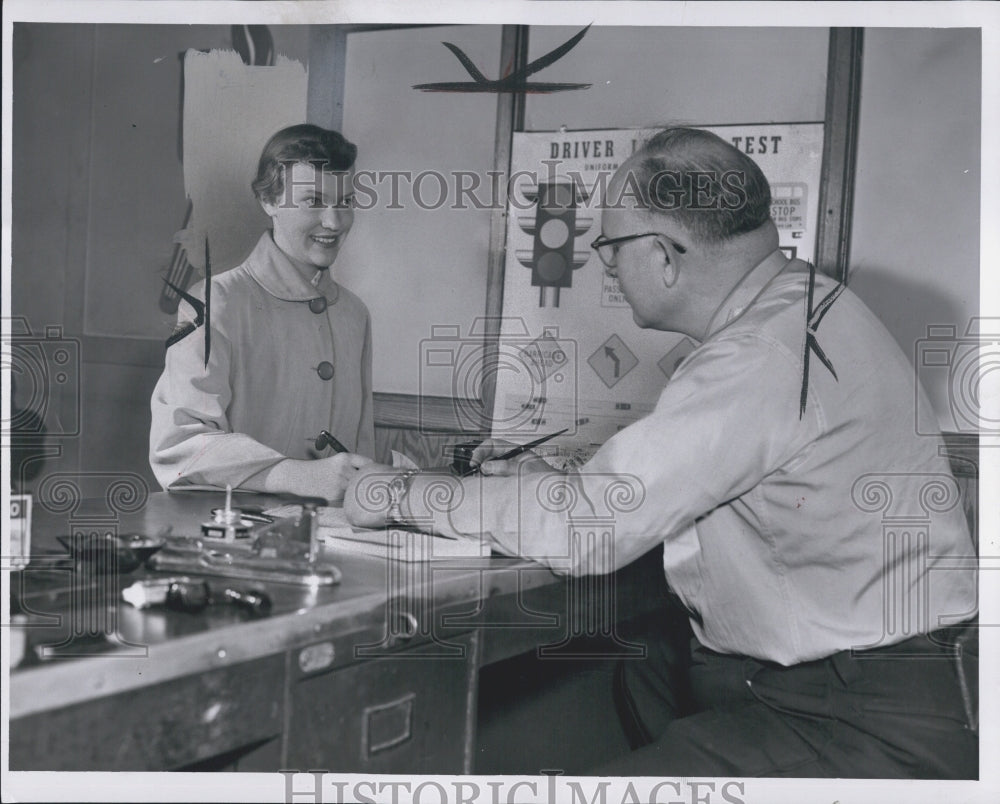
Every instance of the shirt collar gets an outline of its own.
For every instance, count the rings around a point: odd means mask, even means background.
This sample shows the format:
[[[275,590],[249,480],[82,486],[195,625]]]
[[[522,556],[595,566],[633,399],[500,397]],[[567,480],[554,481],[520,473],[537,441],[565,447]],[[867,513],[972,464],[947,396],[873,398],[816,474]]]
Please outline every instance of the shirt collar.
[[[780,249],[776,249],[745,275],[730,292],[713,315],[702,340],[706,340],[742,315],[764,289],[791,261]]]
[[[279,299],[290,301],[306,301],[323,296],[329,304],[334,304],[338,300],[340,287],[332,277],[329,269],[320,271],[320,277],[315,286],[311,281],[318,272],[314,271],[307,276],[305,271],[291,261],[288,257],[274,242],[271,232],[267,231],[262,236],[246,261],[245,266],[250,275],[269,293]]]

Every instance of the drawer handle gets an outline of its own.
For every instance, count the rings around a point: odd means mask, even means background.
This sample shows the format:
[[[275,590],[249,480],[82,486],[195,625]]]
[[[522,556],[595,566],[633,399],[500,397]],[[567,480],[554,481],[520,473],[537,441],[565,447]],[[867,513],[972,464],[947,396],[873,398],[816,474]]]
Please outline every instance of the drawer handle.
[[[365,708],[362,714],[362,753],[367,758],[396,746],[410,739],[412,732],[412,717],[413,703],[416,697],[416,693],[410,693],[396,700]]]
[[[396,630],[394,635],[397,639],[406,640],[411,639],[419,633],[419,622],[415,616],[409,612],[401,612],[397,615],[396,624]]]
[[[322,642],[304,648],[299,652],[298,661],[300,670],[304,673],[311,673],[328,668],[333,664],[335,653],[333,642]]]

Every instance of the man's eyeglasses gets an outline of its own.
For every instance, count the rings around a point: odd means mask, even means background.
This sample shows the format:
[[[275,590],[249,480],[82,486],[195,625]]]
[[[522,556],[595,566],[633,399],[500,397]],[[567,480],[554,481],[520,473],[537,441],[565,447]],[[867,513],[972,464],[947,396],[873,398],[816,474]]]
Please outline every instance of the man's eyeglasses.
[[[612,268],[616,266],[617,262],[618,247],[623,243],[648,236],[657,236],[664,237],[674,247],[677,252],[683,254],[687,249],[665,234],[658,232],[646,232],[613,238],[607,238],[602,234],[589,245],[596,251],[602,262],[607,267]]]

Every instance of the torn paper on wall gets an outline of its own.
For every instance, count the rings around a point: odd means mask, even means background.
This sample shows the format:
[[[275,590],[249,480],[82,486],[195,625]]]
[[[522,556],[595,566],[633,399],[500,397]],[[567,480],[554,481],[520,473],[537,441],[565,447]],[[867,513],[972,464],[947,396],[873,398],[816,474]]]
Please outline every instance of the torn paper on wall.
[[[185,192],[194,204],[190,227],[204,231],[209,236],[213,274],[232,267],[247,256],[268,224],[268,220],[256,200],[250,187],[262,148],[271,135],[283,127],[306,121],[307,75],[305,67],[298,62],[279,55],[274,66],[246,66],[236,52],[221,50],[205,52],[188,50],[184,62],[183,154]]]

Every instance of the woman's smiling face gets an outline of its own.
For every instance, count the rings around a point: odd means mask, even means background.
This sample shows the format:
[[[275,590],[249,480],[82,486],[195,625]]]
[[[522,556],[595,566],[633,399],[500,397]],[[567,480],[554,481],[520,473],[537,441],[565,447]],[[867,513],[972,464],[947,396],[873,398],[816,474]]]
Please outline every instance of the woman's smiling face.
[[[335,262],[341,244],[351,228],[354,219],[353,198],[353,168],[342,172],[325,172],[310,164],[297,162],[285,168],[283,176],[284,191],[271,202],[262,202],[262,206],[272,220],[274,243],[292,260],[310,268],[327,269]]]

